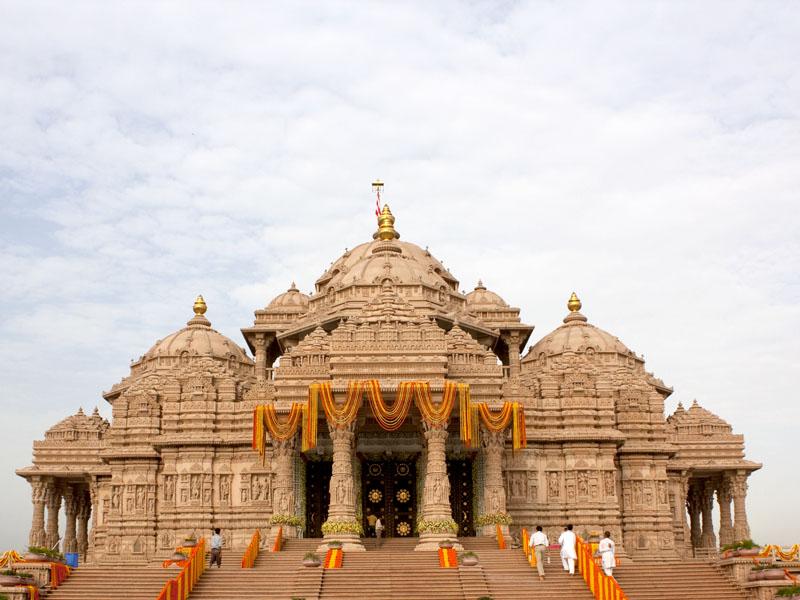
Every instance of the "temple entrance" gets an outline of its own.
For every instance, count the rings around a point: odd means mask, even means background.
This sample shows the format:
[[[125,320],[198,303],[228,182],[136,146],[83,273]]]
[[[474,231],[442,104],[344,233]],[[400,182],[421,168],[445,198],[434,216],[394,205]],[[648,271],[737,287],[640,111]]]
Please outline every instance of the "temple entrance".
[[[362,465],[362,480],[363,484],[362,495],[364,521],[362,522],[366,536],[374,536],[374,531],[369,527],[368,516],[373,513],[380,518],[384,526],[384,537],[404,537],[413,536],[416,517],[416,470],[414,461],[377,461],[365,460]]]
[[[473,516],[473,488],[472,459],[455,460],[449,459],[447,463],[448,474],[451,487],[450,496],[450,502],[452,510],[453,518],[459,527],[458,536],[475,536]]]
[[[327,520],[330,501],[330,483],[332,472],[332,461],[307,461],[306,466],[306,530],[305,537],[317,538],[323,536],[321,526]]]

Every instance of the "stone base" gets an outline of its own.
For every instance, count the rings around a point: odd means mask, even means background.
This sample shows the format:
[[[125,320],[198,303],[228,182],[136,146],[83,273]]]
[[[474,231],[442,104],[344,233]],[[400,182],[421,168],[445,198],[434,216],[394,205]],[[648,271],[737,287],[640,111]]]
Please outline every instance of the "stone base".
[[[463,551],[463,546],[460,544],[456,535],[451,533],[426,533],[428,532],[420,534],[418,545],[413,549],[416,551],[438,551],[440,542],[451,542],[454,550]]]
[[[297,527],[290,525],[272,525],[270,531],[269,535],[267,538],[267,545],[266,547],[271,553],[275,545],[275,541],[277,537],[279,528],[282,528],[282,538],[284,541],[288,539],[293,539],[298,537]]]
[[[317,552],[323,554],[327,552],[330,542],[340,542],[342,550],[346,552],[350,552],[354,551],[358,552],[366,550],[361,539],[358,535],[354,534],[340,533],[342,534],[337,534],[325,535],[322,544],[317,547]]]

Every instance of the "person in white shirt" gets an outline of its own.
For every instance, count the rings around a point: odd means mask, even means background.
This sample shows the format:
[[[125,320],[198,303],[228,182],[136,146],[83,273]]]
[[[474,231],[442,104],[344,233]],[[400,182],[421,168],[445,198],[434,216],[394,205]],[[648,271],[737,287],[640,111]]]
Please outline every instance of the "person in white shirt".
[[[604,538],[599,542],[598,551],[601,557],[601,563],[605,574],[611,578],[613,575],[613,570],[615,566],[615,545],[612,539],[609,531],[604,531]]]
[[[576,536],[573,530],[571,523],[561,535],[558,540],[561,547],[560,553],[562,560],[562,564],[565,571],[569,571],[570,575],[574,575],[575,571],[575,561],[577,560],[576,545]]]
[[[542,530],[542,526],[537,526],[536,531],[532,536],[530,542],[530,547],[534,551],[536,559],[536,565],[540,581],[544,581],[544,562],[545,552],[549,544],[549,540]]]
[[[221,529],[216,528],[211,538],[211,544],[210,542],[211,551],[210,566],[212,566],[216,563],[219,569],[221,566],[221,552],[223,541],[220,533]]]
[[[377,546],[380,546],[382,543],[382,538],[384,527],[380,518],[377,518],[375,522],[375,527]]]

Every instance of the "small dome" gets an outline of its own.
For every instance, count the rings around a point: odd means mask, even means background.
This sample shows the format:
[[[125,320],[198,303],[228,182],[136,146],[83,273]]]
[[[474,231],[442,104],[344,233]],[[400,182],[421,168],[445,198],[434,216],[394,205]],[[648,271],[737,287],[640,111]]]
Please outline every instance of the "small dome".
[[[581,304],[574,292],[568,302],[569,313],[564,319],[564,324],[543,338],[532,347],[526,356],[525,361],[534,361],[542,354],[548,356],[561,354],[568,351],[577,352],[584,351],[590,348],[595,352],[602,353],[615,353],[628,355],[632,352],[615,336],[589,323],[586,317],[579,312]]]
[[[238,346],[230,339],[212,328],[210,322],[204,315],[207,307],[201,295],[194,303],[195,316],[187,322],[187,326],[156,342],[144,356],[145,360],[161,357],[180,357],[185,353],[198,356],[207,356],[227,360],[232,356],[240,362],[252,363],[242,348]]]
[[[301,309],[305,312],[307,310],[309,302],[309,296],[299,291],[294,282],[292,282],[290,288],[285,292],[277,296],[268,304],[267,309],[279,309],[294,308]]]
[[[109,422],[101,417],[97,408],[96,408],[91,416],[86,416],[81,407],[77,413],[62,420],[47,430],[45,434],[45,439],[49,439],[55,437],[63,437],[63,434],[67,432],[75,434],[79,438],[78,434],[82,433],[86,434],[93,433],[102,435],[109,427]]]
[[[487,289],[480,279],[474,290],[466,295],[466,304],[468,308],[475,309],[486,309],[507,308],[508,304],[497,294]]]

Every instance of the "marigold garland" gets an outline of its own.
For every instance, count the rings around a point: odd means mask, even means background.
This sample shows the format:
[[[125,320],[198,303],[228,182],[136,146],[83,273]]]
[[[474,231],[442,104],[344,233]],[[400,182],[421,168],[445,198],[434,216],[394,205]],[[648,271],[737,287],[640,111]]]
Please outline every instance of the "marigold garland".
[[[515,450],[527,447],[526,422],[524,408],[517,402],[513,402],[512,409],[513,414],[512,433],[512,450]]]
[[[395,431],[400,428],[408,415],[418,382],[401,382],[398,387],[396,399],[391,408],[386,405],[381,394],[380,385],[377,380],[369,380],[367,384],[367,395],[374,416],[381,427],[387,431]]]
[[[322,401],[323,409],[329,422],[337,428],[343,428],[349,426],[355,419],[361,406],[363,397],[363,381],[349,381],[345,401],[341,406],[337,405],[334,399],[330,381],[319,384],[314,384],[319,386],[319,391]]]
[[[439,428],[445,426],[449,418],[454,406],[457,389],[457,384],[449,381],[445,381],[442,397],[442,402],[437,406],[433,403],[430,386],[429,382],[417,382],[415,386],[415,393],[418,407],[423,418],[431,427]]]
[[[507,428],[513,415],[513,410],[512,403],[508,402],[504,402],[502,407],[499,413],[495,414],[491,411],[486,403],[478,403],[478,405],[481,417],[484,425],[490,432],[499,433]]]
[[[475,429],[473,426],[474,411],[472,406],[469,388],[468,384],[458,384],[460,429],[460,438],[467,448],[472,448],[477,444],[478,438],[475,434]]]
[[[305,452],[316,447],[317,443],[318,415],[318,392],[310,385],[309,390],[307,404],[303,408],[303,423],[301,439],[301,443],[302,451]]]
[[[264,406],[265,423],[271,438],[276,441],[283,441],[287,440],[296,434],[298,426],[301,424],[302,410],[303,406],[302,403],[292,403],[289,413],[285,421],[281,422],[278,416],[274,404]]]

